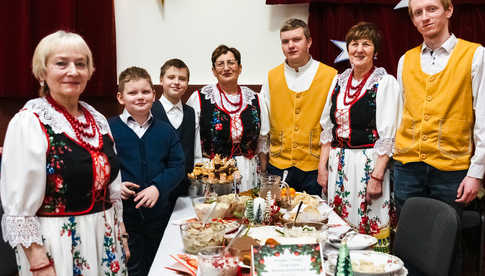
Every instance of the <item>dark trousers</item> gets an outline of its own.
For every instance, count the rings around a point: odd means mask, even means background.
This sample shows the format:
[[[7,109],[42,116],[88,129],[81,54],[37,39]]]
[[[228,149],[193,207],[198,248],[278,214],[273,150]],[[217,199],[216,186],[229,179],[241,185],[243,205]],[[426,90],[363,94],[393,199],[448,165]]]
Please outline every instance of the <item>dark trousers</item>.
[[[321,196],[322,194],[322,187],[318,184],[317,180],[318,174],[318,170],[308,171],[303,171],[295,167],[291,167],[286,169],[279,169],[268,163],[267,171],[269,174],[278,175],[282,177],[285,170],[289,171],[286,179],[286,183],[288,183],[290,187],[293,187],[296,191],[301,192],[305,191],[309,194]]]
[[[402,207],[407,199],[413,197],[430,197],[444,202],[450,205],[456,210],[460,220],[463,212],[464,204],[455,202],[457,195],[457,191],[460,184],[467,174],[467,170],[453,171],[441,171],[423,162],[414,162],[403,164],[398,161],[393,161],[394,193],[397,204],[398,215]],[[455,257],[450,271],[450,275],[460,275],[463,268],[463,249],[461,231],[461,225],[458,231],[457,240],[457,244],[455,248]],[[417,275],[421,275],[415,267],[410,267],[406,264],[410,276]]]
[[[131,256],[127,263],[129,275],[132,276],[144,276],[148,275],[150,269],[167,225],[168,218],[161,218],[148,221],[141,216],[131,216],[127,217],[124,217],[125,226],[129,235],[128,244],[130,250]]]

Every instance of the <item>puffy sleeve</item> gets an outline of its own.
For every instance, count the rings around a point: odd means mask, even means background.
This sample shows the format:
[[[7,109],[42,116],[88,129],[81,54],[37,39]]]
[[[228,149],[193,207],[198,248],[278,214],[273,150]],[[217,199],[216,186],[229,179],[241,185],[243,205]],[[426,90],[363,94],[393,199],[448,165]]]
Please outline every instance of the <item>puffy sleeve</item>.
[[[20,244],[28,248],[32,243],[43,244],[39,221],[36,214],[41,205],[45,195],[46,179],[46,152],[48,145],[47,138],[36,115],[29,111],[25,110],[16,114],[10,122],[8,126],[4,142],[0,182],[0,194],[4,211],[2,219],[2,232],[5,241],[9,242],[12,248]]]
[[[260,135],[258,139],[258,143],[257,152],[260,153],[268,153],[269,151],[269,145],[268,140],[269,142],[268,136],[270,128],[269,116],[267,107],[265,102],[265,98],[262,94],[258,94],[258,102],[260,107],[261,127],[260,131]]]
[[[399,83],[392,75],[387,74],[379,81],[376,99],[376,125],[379,138],[375,143],[374,148],[379,156],[385,154],[391,157],[392,155],[396,132],[400,122],[399,118],[402,111],[403,105]]]
[[[332,135],[333,123],[332,123],[330,118],[331,102],[331,98],[333,91],[334,90],[338,79],[338,75],[336,75],[333,80],[327,95],[326,103],[323,110],[320,120],[320,124],[322,128],[322,131],[320,137],[320,144],[325,144],[331,142],[333,138]]]
[[[203,159],[202,156],[201,142],[200,135],[200,120],[201,106],[200,102],[199,93],[198,91],[195,91],[189,98],[186,103],[186,104],[194,109],[195,117],[195,129],[194,150],[194,163],[199,162]]]

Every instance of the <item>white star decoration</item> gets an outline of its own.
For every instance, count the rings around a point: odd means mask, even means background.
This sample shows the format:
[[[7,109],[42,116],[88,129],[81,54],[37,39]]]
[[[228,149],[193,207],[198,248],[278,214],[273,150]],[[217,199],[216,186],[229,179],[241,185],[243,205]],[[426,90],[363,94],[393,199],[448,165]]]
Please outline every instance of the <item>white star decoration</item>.
[[[407,0],[401,0],[394,8],[394,9],[398,9],[408,7],[408,5],[409,1]]]
[[[335,44],[337,47],[341,49],[341,53],[337,56],[334,62],[334,63],[338,63],[349,59],[348,50],[347,52],[346,42],[342,41],[335,40],[331,40],[331,42]]]

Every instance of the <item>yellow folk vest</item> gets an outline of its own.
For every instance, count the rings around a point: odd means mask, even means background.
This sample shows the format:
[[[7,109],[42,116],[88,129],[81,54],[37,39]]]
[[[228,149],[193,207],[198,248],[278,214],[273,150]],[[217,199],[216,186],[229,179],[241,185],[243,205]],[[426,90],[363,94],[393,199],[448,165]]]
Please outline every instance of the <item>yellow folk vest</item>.
[[[409,50],[405,55],[404,59],[402,77],[404,92],[404,108],[401,123],[396,135],[394,159],[403,163],[414,162],[424,162],[440,170],[447,171],[465,170],[469,167],[471,155],[473,154],[473,132],[474,120],[471,71],[473,56],[479,44],[472,43],[459,39],[453,51],[445,68],[439,73],[432,75],[425,74],[421,68],[421,46]]]
[[[337,72],[336,70],[324,64],[320,63],[315,76],[309,89],[298,93],[289,89],[284,74],[284,63],[269,71],[268,78],[270,93],[270,163],[279,169],[283,169],[294,166],[304,171],[316,170],[318,166],[320,154],[320,147],[319,143],[321,130],[320,119],[332,81]]]

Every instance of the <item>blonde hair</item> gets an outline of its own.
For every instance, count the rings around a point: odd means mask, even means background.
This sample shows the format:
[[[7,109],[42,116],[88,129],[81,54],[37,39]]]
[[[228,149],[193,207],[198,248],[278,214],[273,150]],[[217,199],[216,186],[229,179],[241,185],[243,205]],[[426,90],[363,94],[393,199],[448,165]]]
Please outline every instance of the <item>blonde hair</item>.
[[[46,72],[48,59],[54,52],[60,48],[69,47],[74,48],[85,54],[89,76],[90,78],[94,71],[94,65],[91,51],[83,38],[78,34],[61,30],[46,36],[38,43],[35,49],[32,60],[32,71],[36,79],[42,82]],[[41,90],[46,93],[49,91],[41,87]]]
[[[449,9],[450,6],[452,6],[452,1],[450,0],[440,0],[441,3],[444,9],[445,10]],[[408,3],[408,12],[411,18],[413,18],[413,14],[411,6],[411,1],[413,0],[409,0]]]

